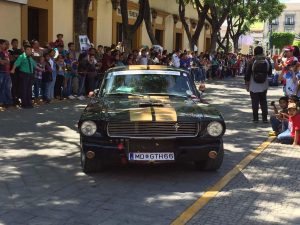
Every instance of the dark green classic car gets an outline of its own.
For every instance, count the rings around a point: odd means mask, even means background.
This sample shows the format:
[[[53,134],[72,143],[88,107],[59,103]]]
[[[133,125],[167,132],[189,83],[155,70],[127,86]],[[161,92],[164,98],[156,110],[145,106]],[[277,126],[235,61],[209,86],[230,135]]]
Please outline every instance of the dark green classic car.
[[[183,162],[181,161],[193,162],[199,168],[206,170],[217,170],[222,164],[224,153],[222,137],[226,129],[224,120],[219,111],[201,101],[201,97],[187,71],[163,66],[131,66],[127,67],[118,67],[108,70],[105,75],[100,89],[95,91],[91,100],[82,114],[78,126],[80,134],[81,158],[82,170],[87,173],[99,171],[109,164],[147,163]]]

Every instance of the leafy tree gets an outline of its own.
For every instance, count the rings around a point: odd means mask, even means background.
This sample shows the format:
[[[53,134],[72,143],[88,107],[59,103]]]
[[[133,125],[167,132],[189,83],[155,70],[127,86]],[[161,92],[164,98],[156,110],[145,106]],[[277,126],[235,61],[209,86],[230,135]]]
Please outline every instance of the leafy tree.
[[[74,0],[74,26],[75,40],[76,48],[79,49],[79,35],[85,35],[87,34],[87,30],[88,16],[89,6],[91,2],[91,0]]]
[[[206,16],[206,20],[210,23],[212,28],[211,41],[211,47],[210,51],[211,53],[215,51],[217,46],[218,38],[218,34],[221,27],[224,22],[231,11],[234,5],[236,5],[240,0],[209,0],[208,2],[210,14],[209,12]]]
[[[300,40],[296,40],[293,42],[293,46],[298,46],[300,49]]]
[[[149,0],[145,0],[144,5],[144,19],[146,27],[147,32],[149,37],[152,44],[153,45],[159,44],[158,43],[158,41],[156,40],[152,26],[151,15],[151,9],[149,4]]]
[[[233,6],[230,13],[227,18],[227,23],[229,27],[229,35],[233,42],[234,50],[236,52],[238,52],[238,41],[241,35],[242,35],[249,31],[251,25],[258,21],[270,21],[275,18],[279,16],[282,12],[285,6],[278,0],[240,0],[237,4]]]
[[[205,23],[205,18],[208,12],[209,8],[207,1],[195,0],[177,0],[177,3],[179,3],[179,13],[180,19],[182,23],[189,41],[190,49],[193,50],[195,45],[197,46],[197,45],[199,38],[201,32]],[[185,8],[187,4],[192,4],[195,9],[197,10],[198,18],[198,19],[196,27],[194,34],[191,34],[189,25],[188,24],[186,20],[185,13]]]
[[[271,36],[271,41],[276,48],[280,48],[281,50],[284,46],[288,45],[292,45],[295,37],[295,34],[286,32],[273,32]]]
[[[123,44],[126,52],[132,49],[132,47],[131,42],[135,33],[141,24],[143,20],[144,16],[144,12],[145,6],[144,8],[145,2],[145,0],[139,0],[139,13],[137,18],[133,26],[130,26],[128,22],[128,2],[127,0],[124,0],[120,1],[121,14],[122,18],[123,38]]]
[[[128,25],[128,2],[127,0],[123,0],[121,1],[120,2],[121,14],[122,18],[123,36],[123,44],[125,48],[125,51],[128,51],[132,49],[131,42],[133,38],[133,36],[143,21],[144,19],[147,31],[147,32],[152,43],[152,44],[156,44],[158,43],[156,39],[152,28],[151,17],[151,11],[149,3],[149,0],[139,0],[139,13],[137,18],[133,26]]]

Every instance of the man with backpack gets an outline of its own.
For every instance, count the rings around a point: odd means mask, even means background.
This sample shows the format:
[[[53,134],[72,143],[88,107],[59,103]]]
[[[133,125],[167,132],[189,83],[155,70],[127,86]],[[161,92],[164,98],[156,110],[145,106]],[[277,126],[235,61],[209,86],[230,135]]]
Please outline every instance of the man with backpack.
[[[263,53],[263,49],[261,46],[257,46],[254,50],[254,57],[248,64],[245,76],[245,82],[247,90],[250,94],[252,103],[253,119],[253,123],[258,123],[259,118],[258,116],[259,104],[262,112],[262,119],[264,123],[268,123],[267,115],[268,115],[267,97],[268,83],[268,76],[272,74],[272,66],[270,61],[265,57]]]

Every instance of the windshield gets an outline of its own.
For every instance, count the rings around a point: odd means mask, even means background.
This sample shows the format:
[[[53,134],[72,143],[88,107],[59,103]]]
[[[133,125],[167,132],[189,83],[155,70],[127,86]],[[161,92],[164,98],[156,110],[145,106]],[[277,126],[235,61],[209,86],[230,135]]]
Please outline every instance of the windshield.
[[[145,71],[134,71],[130,70],[128,71],[124,71],[114,72],[108,73],[103,84],[101,94],[104,95],[122,94],[135,95],[159,94],[164,95],[174,95],[187,96],[193,93],[188,77],[186,73],[181,74],[180,72],[174,71],[153,71],[149,70]]]

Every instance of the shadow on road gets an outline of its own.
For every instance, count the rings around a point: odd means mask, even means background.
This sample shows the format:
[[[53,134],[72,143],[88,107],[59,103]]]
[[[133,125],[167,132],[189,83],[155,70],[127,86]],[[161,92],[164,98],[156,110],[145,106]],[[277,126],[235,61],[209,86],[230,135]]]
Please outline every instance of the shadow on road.
[[[149,165],[145,166],[137,165],[129,167],[113,167],[102,173],[86,175],[81,172],[79,161],[79,136],[77,132],[76,124],[84,105],[71,102],[52,104],[31,110],[12,110],[1,113],[0,142],[0,202],[0,223],[9,224],[36,224],[161,224],[168,224],[225,174],[251,150],[259,145],[266,137],[268,125],[251,123],[250,100],[247,93],[241,90],[242,86],[239,80],[227,80],[224,86],[221,82],[211,83],[212,88],[205,94],[210,100],[223,114],[227,123],[227,131],[224,139],[226,151],[224,164],[218,172],[212,173],[195,171],[191,165]],[[251,189],[251,184],[245,181],[243,185]],[[254,208],[248,208],[255,213]],[[223,85],[219,90],[218,85]]]

